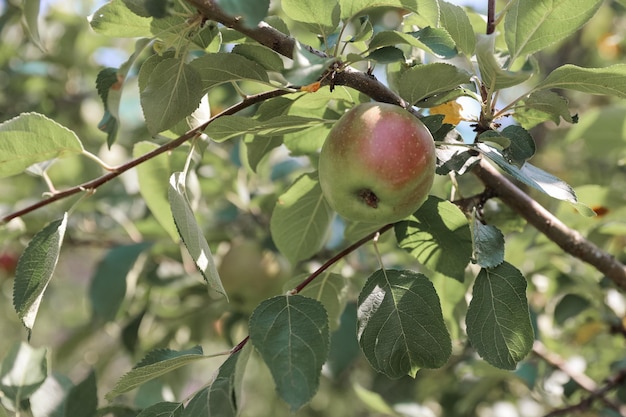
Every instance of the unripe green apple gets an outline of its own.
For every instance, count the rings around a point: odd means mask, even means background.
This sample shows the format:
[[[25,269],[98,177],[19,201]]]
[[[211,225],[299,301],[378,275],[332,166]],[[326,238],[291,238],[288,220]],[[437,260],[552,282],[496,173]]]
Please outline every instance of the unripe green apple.
[[[401,107],[383,103],[364,103],[356,106],[343,115],[332,128],[322,148],[319,161],[319,180],[324,195],[330,206],[346,219],[369,223],[392,223],[413,214],[426,200],[434,180],[436,156],[432,135],[420,120]]]

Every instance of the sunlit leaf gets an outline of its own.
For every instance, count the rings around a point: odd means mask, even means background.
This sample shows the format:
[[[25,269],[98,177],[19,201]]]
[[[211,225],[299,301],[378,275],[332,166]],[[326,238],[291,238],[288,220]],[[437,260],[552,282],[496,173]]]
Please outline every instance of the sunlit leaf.
[[[473,296],[469,306],[466,318],[467,331],[470,342],[481,357],[494,366],[504,369],[515,369],[517,364],[531,351],[534,338],[526,296],[526,281],[518,269],[505,262],[494,269],[482,269],[478,275],[473,287]]]
[[[507,11],[504,25],[506,42],[512,57],[516,57],[536,52],[571,35],[589,20],[595,13],[603,2],[602,0],[568,0],[550,1],[516,0]]]
[[[54,121],[38,113],[24,113],[0,124],[0,178],[15,175],[20,173],[33,164],[53,159],[83,153],[83,146],[75,133]]]
[[[395,232],[400,247],[412,254],[416,259],[430,269],[460,281],[464,280],[464,272],[470,260],[472,252],[472,243],[469,225],[466,218],[456,205],[432,196],[407,220],[398,222],[395,226]],[[452,252],[456,256],[449,256]]]
[[[286,192],[279,197],[271,217],[270,228],[273,239],[280,252],[293,262],[304,260],[315,254],[322,246],[327,238],[333,215],[333,211],[324,198],[317,177],[312,174],[305,174],[297,179]]]
[[[263,301],[252,314],[249,324],[250,339],[271,371],[278,393],[289,405],[293,413],[309,401],[318,389],[321,369],[327,358],[330,338],[327,315],[321,303],[308,297],[294,295],[290,296],[279,296]]]
[[[496,34],[486,35],[480,34],[476,46],[476,57],[480,72],[480,76],[484,84],[490,91],[494,91],[518,85],[529,79],[532,74],[530,71],[523,71],[515,72],[504,69],[502,66],[501,60],[497,60],[495,55],[495,42]]]
[[[179,241],[179,236],[169,206],[168,194],[169,184],[169,178],[171,174],[170,160],[168,155],[164,153],[145,161],[136,168],[140,192],[146,204],[157,221],[174,241]],[[143,141],[134,145],[133,150],[133,157],[136,158],[146,154],[159,147],[151,142]]]
[[[283,135],[292,132],[298,132],[307,128],[325,124],[330,124],[336,121],[316,118],[286,115],[277,117],[267,120],[260,121],[246,117],[233,115],[221,117],[210,123],[204,132],[216,141],[222,141],[243,135],[248,134],[267,137]]]
[[[330,32],[339,25],[340,13],[339,5],[336,0],[282,0],[281,5],[283,10],[288,17],[296,21],[318,25],[326,30],[324,32]]]
[[[24,326],[31,330],[33,326],[43,295],[51,279],[57,264],[61,247],[66,230],[68,217],[66,212],[63,218],[54,221],[50,223],[33,237],[18,261],[13,291],[13,303],[16,311]]]
[[[464,84],[469,83],[471,75],[455,66],[444,63],[433,63],[429,64],[418,65],[403,72],[398,81],[399,92],[402,97],[411,103],[415,103],[428,97],[445,92],[453,90]]]
[[[621,98],[626,98],[626,64],[617,64],[603,68],[584,68],[570,64],[566,64],[554,70],[540,83],[535,88],[535,90],[558,88],[575,90],[590,94],[612,95]]]
[[[160,402],[143,409],[136,417],[183,417],[183,403],[165,402]]]
[[[264,83],[270,82],[266,70],[260,65],[255,62],[248,59],[241,55],[230,53],[213,53],[204,55],[199,58],[193,60],[189,65],[196,70],[200,77],[203,90],[198,89],[198,84],[193,86],[204,94],[211,88],[220,84],[234,81],[247,80],[258,81]]]
[[[157,349],[150,352],[130,371],[118,380],[113,390],[106,394],[106,398],[110,400],[115,397],[121,394],[129,391],[148,381],[163,375],[190,363],[206,358],[200,346],[197,346],[190,349],[181,351],[177,351],[169,349]]]
[[[0,391],[13,402],[20,402],[26,399],[38,389],[44,382],[47,376],[47,350],[45,347],[39,348],[34,348],[24,342],[16,342],[6,354],[3,359],[0,369]]]
[[[186,116],[190,115],[199,105],[204,93],[200,87],[201,83],[200,74],[190,65],[174,58],[169,58],[160,62],[151,73],[144,89],[140,93],[142,107],[148,128],[153,135],[173,126]]]
[[[100,8],[92,15],[90,23],[92,28],[98,33],[102,35],[114,37],[152,37],[152,33],[150,27],[151,18],[141,17],[134,13],[126,6],[122,0],[112,0]]]
[[[567,99],[555,92],[543,90],[538,90],[530,94],[515,110],[513,116],[524,128],[529,129],[534,126],[547,120],[551,120],[558,126],[562,119],[570,123],[576,123],[578,119],[577,115],[572,116],[569,111]]]
[[[214,290],[227,297],[226,293],[223,287],[216,268],[214,259],[207,241],[203,234],[202,230],[197,222],[192,209],[186,196],[184,177],[182,173],[178,172],[173,174],[170,178],[168,194],[169,203],[171,208],[175,223],[182,241],[208,285]]]
[[[440,11],[441,24],[447,31],[454,40],[458,49],[466,55],[470,56],[474,53],[476,39],[474,31],[466,12],[464,11],[462,7],[443,1],[439,1]]]
[[[369,362],[376,371],[381,372],[391,378],[399,378],[406,375],[415,376],[419,368],[434,368],[442,366],[448,359],[451,353],[451,340],[443,320],[439,299],[432,284],[426,276],[410,271],[388,270],[378,270],[369,277],[359,296],[358,303],[358,334],[360,346]]]

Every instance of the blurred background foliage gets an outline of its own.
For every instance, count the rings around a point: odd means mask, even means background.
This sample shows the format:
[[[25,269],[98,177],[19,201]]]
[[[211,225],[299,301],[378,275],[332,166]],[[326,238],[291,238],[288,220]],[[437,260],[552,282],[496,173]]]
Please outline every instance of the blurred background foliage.
[[[81,202],[72,218],[58,267],[43,302],[31,345],[49,347],[51,368],[60,379],[80,380],[94,367],[101,396],[150,349],[161,346],[179,350],[200,343],[206,353],[224,351],[245,337],[247,316],[260,300],[282,292],[286,281],[311,269],[344,243],[339,223],[327,248],[307,264],[292,266],[276,252],[269,235],[269,217],[275,198],[309,162],[277,151],[260,165],[258,175],[248,171],[240,142],[230,141],[205,151],[191,190],[197,197],[197,214],[215,253],[231,305],[207,293],[191,261],[151,216],[139,192],[136,175],[132,172],[98,189],[97,193]],[[41,49],[30,41],[21,20],[20,0],[0,2],[0,122],[24,112],[39,112],[75,131],[87,149],[115,165],[131,158],[133,144],[151,138],[143,125],[133,70],[122,99],[122,124],[118,142],[109,151],[105,134],[96,127],[104,112],[95,88],[96,75],[104,67],[121,65],[133,51],[133,41],[100,37],[90,29],[87,17],[99,6],[91,0],[45,2],[40,18]],[[513,373],[498,370],[483,362],[461,344],[454,345],[454,358],[442,369],[420,371],[415,379],[390,380],[374,373],[358,352],[351,315],[345,313],[331,345],[331,359],[325,368],[320,393],[297,415],[324,416],[408,415],[413,416],[535,416],[584,394],[568,376],[533,354]],[[573,367],[599,381],[625,366],[626,303],[623,295],[601,280],[595,270],[563,253],[555,244],[525,225],[510,210],[494,201],[485,209],[488,218],[507,232],[506,258],[529,279],[529,297],[538,339]],[[532,163],[574,185],[581,200],[597,212],[596,218],[583,218],[569,206],[529,192],[563,221],[626,262],[626,103],[603,97],[564,92],[581,121],[575,125],[545,123],[531,129],[539,147]],[[607,0],[593,20],[565,42],[554,46],[537,57],[543,74],[564,63],[598,67],[624,62],[626,49],[626,11],[623,2]],[[12,307],[12,276],[17,258],[35,233],[76,201],[72,197],[17,219],[0,230],[0,357],[26,335]],[[223,360],[218,358],[176,371],[145,385],[121,400],[140,408],[162,400],[182,399],[204,384]],[[260,361],[251,360],[246,373],[242,416],[290,415],[286,407],[275,395],[268,371]],[[39,199],[49,189],[40,176],[23,174],[0,180],[0,213],[5,215]],[[58,190],[101,176],[101,167],[81,156],[66,159],[49,170],[50,179]],[[106,262],[123,262],[130,249],[144,239],[154,245],[130,261],[128,287],[123,298],[115,297],[115,282],[98,282],[98,272]],[[378,264],[369,245],[346,258],[341,270],[349,277],[348,299],[353,301],[361,282]],[[435,285],[455,317],[463,317],[465,284],[447,281]],[[214,115],[239,99],[231,87],[213,89],[209,98]],[[186,150],[176,150],[170,157],[171,166],[184,165]],[[406,265],[410,258],[392,251],[387,262]],[[521,94],[517,89],[503,92],[502,103]],[[479,187],[478,180],[462,177],[466,187]],[[462,332],[462,325],[449,323],[453,336]],[[474,2],[477,12],[485,13],[485,2]],[[381,245],[394,245],[393,238],[385,235]],[[616,394],[626,402],[626,389],[620,388]],[[446,196],[444,186],[435,193]]]

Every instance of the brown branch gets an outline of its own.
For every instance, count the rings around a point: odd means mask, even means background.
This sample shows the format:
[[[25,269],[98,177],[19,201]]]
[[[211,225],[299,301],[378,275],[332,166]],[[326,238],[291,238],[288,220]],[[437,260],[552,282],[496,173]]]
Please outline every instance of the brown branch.
[[[495,16],[496,0],[488,0],[487,26],[486,30],[486,34],[489,35],[494,33],[495,31]]]
[[[483,160],[474,171],[487,187],[497,190],[501,200],[514,209],[531,224],[560,246],[566,252],[590,264],[603,273],[622,289],[626,291],[626,267],[612,256],[588,241],[577,232],[569,228],[490,165]],[[204,16],[234,29],[288,57],[292,56],[295,40],[262,23],[256,28],[247,28],[241,19],[229,17],[216,6],[213,0],[186,0],[195,6]],[[378,101],[401,105],[406,108],[410,108],[409,104],[382,83],[367,74],[348,67],[335,74],[334,84],[351,87]],[[490,9],[495,12],[495,6]]]
[[[560,247],[566,252],[592,265],[599,271],[603,273],[614,282],[617,286],[626,291],[626,266],[585,238],[578,232],[570,228],[519,188],[483,159],[473,170],[474,174],[489,188],[494,189],[500,199],[528,221],[532,225]]]
[[[176,139],[161,146],[150,152],[113,169],[110,173],[65,190],[54,193],[51,197],[45,199],[5,216],[0,219],[0,224],[19,217],[55,202],[79,193],[84,191],[91,192],[125,172],[138,165],[161,154],[174,149],[181,145],[190,139],[201,134],[206,127],[215,120],[221,117],[234,114],[252,105],[268,99],[290,93],[292,91],[286,90],[273,90],[247,97],[242,101],[226,109],[213,117],[201,125],[187,132]]]

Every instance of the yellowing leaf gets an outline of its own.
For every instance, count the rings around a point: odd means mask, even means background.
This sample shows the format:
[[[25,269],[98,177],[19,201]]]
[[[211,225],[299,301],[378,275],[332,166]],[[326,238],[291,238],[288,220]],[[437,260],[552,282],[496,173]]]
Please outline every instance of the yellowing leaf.
[[[300,90],[300,91],[313,93],[314,92],[318,91],[321,85],[321,81],[317,81],[312,83],[301,87]]]
[[[447,123],[457,125],[464,119],[461,115],[463,108],[461,104],[455,101],[451,101],[446,103],[436,106],[430,109],[431,115],[435,114],[439,114],[444,115],[443,123]]]

